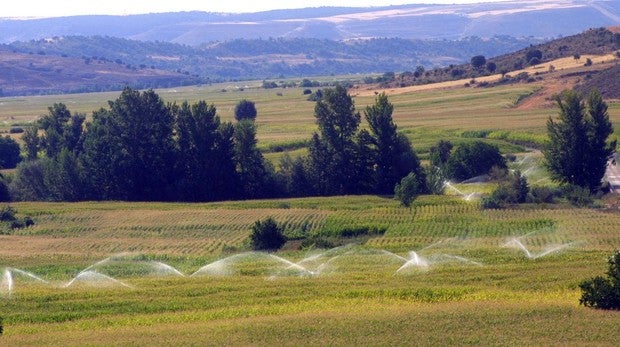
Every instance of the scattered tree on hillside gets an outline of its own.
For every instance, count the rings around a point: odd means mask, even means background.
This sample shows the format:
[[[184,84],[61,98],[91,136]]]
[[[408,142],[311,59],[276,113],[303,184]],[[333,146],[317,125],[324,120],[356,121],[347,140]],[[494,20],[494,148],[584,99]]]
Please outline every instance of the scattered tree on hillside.
[[[485,56],[481,55],[478,55],[471,58],[471,64],[474,69],[479,69],[486,65],[486,61],[487,63]]]
[[[535,65],[540,63],[543,57],[543,54],[541,50],[537,49],[531,49],[526,52],[526,55],[525,60],[531,65]],[[532,63],[532,59],[533,59],[536,58],[535,62],[537,63],[533,64]]]
[[[257,111],[254,102],[244,99],[243,98],[235,107],[235,118],[237,121],[248,120],[255,120],[257,115]]]
[[[486,69],[491,73],[494,73],[496,71],[497,67],[496,63],[492,62],[488,62],[486,65]]]
[[[587,111],[580,95],[572,91],[566,91],[556,99],[560,112],[557,122],[550,118],[547,123],[547,131],[549,139],[543,153],[545,157],[547,166],[553,179],[560,182],[588,188],[591,192],[597,190],[601,185],[601,181],[604,175],[607,163],[616,148],[616,141],[608,143],[608,138],[614,131],[607,112],[607,105],[602,99],[599,93],[594,90],[589,96],[587,102]]]

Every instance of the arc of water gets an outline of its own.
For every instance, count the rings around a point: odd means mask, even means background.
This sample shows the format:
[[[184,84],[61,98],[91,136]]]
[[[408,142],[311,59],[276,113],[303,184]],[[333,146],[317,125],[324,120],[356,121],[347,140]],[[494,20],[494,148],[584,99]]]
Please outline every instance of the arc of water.
[[[14,268],[13,267],[10,271],[15,272],[33,279],[40,282],[48,284],[49,282],[31,273],[20,269]]]
[[[284,258],[271,254],[269,254],[270,257],[274,259],[287,265],[288,265],[287,270],[290,269],[295,269],[307,274],[311,275],[315,275],[315,273],[309,270],[301,265],[297,263],[293,263],[293,262]]]
[[[133,287],[119,280],[98,272],[90,270],[86,270],[81,272],[69,282],[62,287],[67,288],[69,287],[78,280],[83,278],[84,277],[88,276],[92,276],[96,278],[104,279],[108,281],[128,288],[132,288]]]
[[[159,268],[161,268],[173,273],[174,274],[183,277],[187,276],[175,268],[169,265],[162,262],[156,261],[152,261],[152,265],[153,264]]]

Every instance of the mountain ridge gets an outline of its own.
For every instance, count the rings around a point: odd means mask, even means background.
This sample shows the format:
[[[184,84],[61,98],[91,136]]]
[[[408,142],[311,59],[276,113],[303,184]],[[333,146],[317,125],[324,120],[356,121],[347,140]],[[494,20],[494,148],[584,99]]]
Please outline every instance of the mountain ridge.
[[[193,45],[237,39],[297,38],[295,37],[341,40],[365,38],[444,39],[456,39],[472,36],[487,37],[497,35],[509,35],[515,37],[555,38],[559,36],[575,34],[592,27],[620,25],[620,2],[609,0],[557,0],[541,1],[526,0],[456,5],[404,5],[377,7],[323,7],[292,10],[275,10],[255,13],[233,14],[200,12],[196,11],[124,16],[106,16],[98,15],[24,20],[0,19],[0,43],[73,35],[86,36],[111,36],[144,41],[162,41]]]

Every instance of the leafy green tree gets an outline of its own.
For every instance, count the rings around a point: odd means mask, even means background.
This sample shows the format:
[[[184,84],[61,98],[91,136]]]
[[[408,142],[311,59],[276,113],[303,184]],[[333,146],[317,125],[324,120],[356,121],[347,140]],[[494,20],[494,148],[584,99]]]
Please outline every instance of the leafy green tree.
[[[440,168],[444,168],[444,167],[448,160],[453,147],[453,144],[449,141],[443,140],[439,140],[436,145],[430,147],[429,152],[430,158],[430,162],[432,166]]]
[[[252,227],[252,232],[250,237],[253,249],[258,250],[268,250],[272,251],[280,248],[285,244],[286,240],[283,231],[283,229],[271,216],[263,221],[257,220]]]
[[[417,197],[421,191],[421,186],[420,181],[415,173],[411,172],[406,176],[395,186],[394,191],[395,198],[399,200],[402,206],[410,208],[412,203]]]
[[[607,106],[602,100],[598,92],[591,93],[587,102],[587,111],[580,95],[572,91],[566,91],[556,99],[560,112],[557,122],[550,117],[547,123],[547,131],[549,139],[543,152],[546,160],[546,164],[553,179],[559,182],[584,187],[594,191],[599,188],[606,169],[607,162],[615,150],[616,142],[608,143],[608,137],[614,132],[607,113]]]
[[[481,141],[475,141],[475,142],[463,144],[457,147],[451,155],[446,163],[446,175],[451,178],[459,180],[463,180],[488,173],[492,167],[496,166],[500,168],[506,168],[506,163],[497,146],[491,145]]]
[[[14,178],[9,185],[10,196],[15,200],[28,201],[43,201],[50,200],[51,193],[46,183],[46,161],[51,160],[48,158],[43,158],[45,159],[28,161],[23,162],[18,165]]]
[[[25,128],[25,130],[21,138],[24,143],[25,154],[26,156],[25,160],[36,160],[38,156],[38,153],[40,149],[40,139],[38,135],[38,127],[34,126],[30,126]]]
[[[235,125],[233,137],[234,141],[234,160],[241,185],[244,198],[254,198],[265,197],[268,190],[269,174],[265,161],[261,153],[257,148],[256,131],[256,126],[251,120],[244,120],[239,122]]]
[[[492,62],[487,62],[486,67],[487,71],[491,72],[489,73],[494,73],[496,71],[497,67],[496,63]]]
[[[538,49],[531,49],[527,51],[526,54],[525,60],[531,64],[532,59],[534,59],[534,57],[539,64],[543,57],[543,52]]]
[[[233,146],[232,128],[229,123],[221,124],[215,105],[208,105],[204,100],[191,105],[185,102],[180,105],[170,105],[175,120],[177,149],[177,161],[176,198],[181,200],[198,201],[210,201],[234,198],[238,196],[238,182],[232,150]]]
[[[473,57],[472,57],[470,63],[471,61],[471,64],[474,69],[479,69],[486,65],[487,60],[486,60],[485,56],[481,55],[477,55]]]
[[[325,89],[323,98],[316,103],[315,114],[320,134],[315,134],[310,142],[310,154],[309,158],[310,176],[313,177],[316,194],[323,195],[332,195],[358,193],[361,189],[359,173],[367,169],[360,167],[359,148],[355,140],[361,117],[355,110],[354,104],[352,99],[344,87],[337,85],[334,89]]]
[[[255,120],[257,113],[256,107],[254,102],[244,99],[235,106],[235,118],[237,121],[248,120]]]
[[[17,164],[21,161],[20,150],[19,144],[9,136],[0,137],[0,168],[6,169],[10,169],[15,168]]]
[[[371,134],[370,140],[374,148],[374,153],[371,152],[361,155],[363,157],[374,156],[371,163],[365,163],[366,168],[369,165],[374,166],[374,192],[381,194],[388,194],[392,192],[394,185],[410,172],[415,172],[418,178],[422,179],[424,175],[418,159],[408,140],[404,135],[397,133],[397,128],[392,119],[393,107],[385,93],[381,93],[377,97],[374,105],[369,106],[363,111],[370,128]]]
[[[88,129],[84,144],[84,154],[80,157],[87,175],[91,180],[92,185],[90,191],[105,199],[140,200],[165,200],[170,198],[171,183],[174,176],[174,161],[173,120],[171,111],[154,91],[150,90],[142,93],[126,87],[117,100],[109,102],[109,110],[103,109],[93,114],[93,121]]]

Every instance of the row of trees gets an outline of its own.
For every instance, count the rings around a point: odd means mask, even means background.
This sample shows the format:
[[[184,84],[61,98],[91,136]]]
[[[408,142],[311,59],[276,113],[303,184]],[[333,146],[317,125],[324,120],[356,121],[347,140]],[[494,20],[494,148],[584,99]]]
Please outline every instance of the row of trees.
[[[361,118],[345,88],[339,87],[324,90],[324,96],[316,103],[315,112],[319,131],[310,139],[309,156],[293,159],[285,155],[278,172],[264,159],[257,147],[254,103],[244,100],[239,103],[236,112],[237,123],[221,122],[215,107],[203,101],[192,104],[165,104],[153,90],[141,92],[128,88],[105,108],[93,112],[91,122],[86,122],[84,114],[72,114],[64,104],[54,104],[36,127],[27,128],[23,136],[26,161],[20,164],[10,185],[13,198],[25,200],[154,200],[205,201],[296,196],[374,193],[392,194],[395,183],[412,171],[424,183],[425,174],[408,140],[398,132],[392,118],[393,107],[384,94],[378,96],[375,104],[364,109],[364,115],[369,124],[369,130],[359,130]]]

